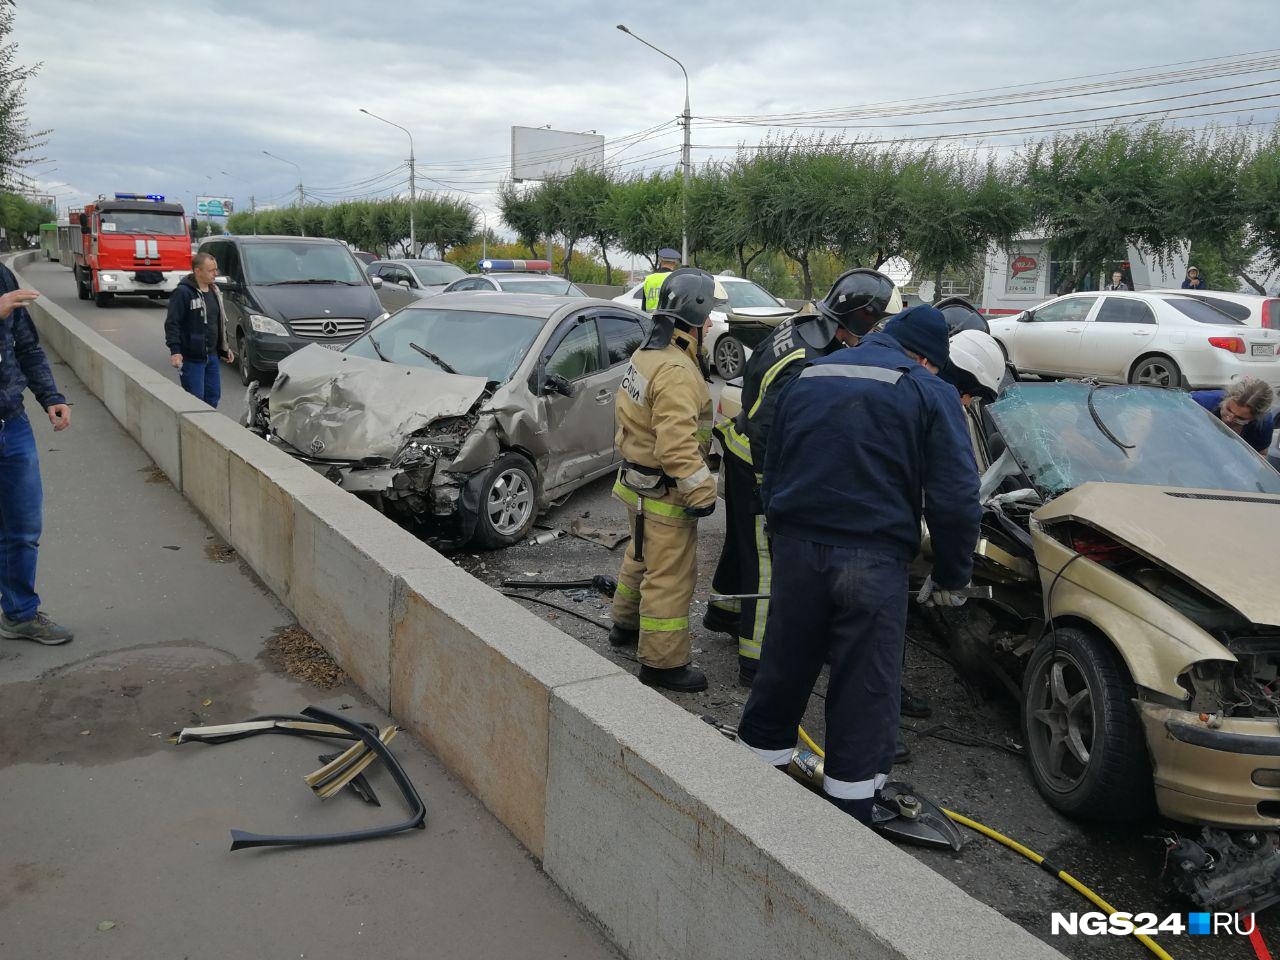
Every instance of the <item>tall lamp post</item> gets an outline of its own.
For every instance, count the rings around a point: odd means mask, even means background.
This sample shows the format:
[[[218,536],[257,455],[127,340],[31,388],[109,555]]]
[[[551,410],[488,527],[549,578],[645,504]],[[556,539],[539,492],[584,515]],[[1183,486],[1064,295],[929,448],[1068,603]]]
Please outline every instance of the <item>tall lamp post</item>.
[[[682,153],[683,180],[682,201],[682,265],[687,266],[689,262],[687,196],[689,191],[691,174],[691,118],[688,73],[684,66],[677,58],[637,35],[624,24],[618,24],[616,29],[632,37],[651,49],[675,63],[681,69],[685,83],[685,100],[683,118],[684,135]]]
[[[305,197],[302,179],[302,174],[300,166],[292,161],[280,157],[263,149],[263,154],[295,167],[298,172],[298,179],[299,215],[300,236],[305,237]]]
[[[410,244],[414,258],[419,255],[416,239],[414,212],[414,208],[416,204],[415,167],[415,160],[413,138],[409,130],[402,126],[373,113],[364,108],[359,108],[359,112],[399,129],[408,136],[410,149],[409,160],[409,171],[410,213],[409,217],[410,235]]]
[[[252,183],[246,179],[230,173],[222,169],[220,172],[224,177],[242,182],[249,186],[251,191],[250,195],[251,221],[254,236],[257,236],[256,221],[256,200],[253,191]]]
[[[463,202],[481,214],[483,221],[482,244],[482,260],[487,259],[487,235],[488,231],[487,222],[487,212],[477,204],[473,202],[464,200]]]

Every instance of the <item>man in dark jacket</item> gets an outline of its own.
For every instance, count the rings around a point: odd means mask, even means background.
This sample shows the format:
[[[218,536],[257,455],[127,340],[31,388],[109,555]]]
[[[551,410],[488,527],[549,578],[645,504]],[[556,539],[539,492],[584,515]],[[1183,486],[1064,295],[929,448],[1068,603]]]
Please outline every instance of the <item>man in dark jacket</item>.
[[[980,518],[977,471],[955,389],[935,375],[948,360],[948,329],[942,313],[929,305],[921,305],[892,317],[883,331],[807,366],[780,397],[760,490],[774,549],[773,596],[759,670],[738,729],[740,741],[767,762],[785,768],[816,677],[829,657],[831,669],[826,701],[827,749],[823,790],[831,801],[864,822],[869,822],[877,792],[886,782],[894,754],[908,598],[908,568],[919,549],[922,512],[931,533],[934,567],[920,598],[941,606],[964,603],[958,591],[969,583]]]
[[[221,380],[220,357],[231,363],[236,359],[227,339],[224,309],[220,293],[214,281],[217,274],[217,264],[213,256],[207,253],[197,253],[192,260],[193,273],[182,279],[169,298],[165,329],[165,337],[172,365],[180,371],[180,380],[184,389],[216,408],[221,397]]]
[[[33,430],[23,407],[22,391],[29,389],[46,412],[56,432],[70,425],[70,410],[56,386],[33,323],[26,307],[40,296],[35,290],[19,289],[15,274],[0,264],[0,466],[0,636],[10,639],[25,639],[49,645],[65,643],[74,638],[72,632],[58,625],[39,609],[40,600],[35,588],[39,537],[42,529],[42,484]]]
[[[1186,276],[1181,284],[1181,289],[1205,290],[1206,286],[1198,270],[1195,266],[1189,266],[1186,272]]]

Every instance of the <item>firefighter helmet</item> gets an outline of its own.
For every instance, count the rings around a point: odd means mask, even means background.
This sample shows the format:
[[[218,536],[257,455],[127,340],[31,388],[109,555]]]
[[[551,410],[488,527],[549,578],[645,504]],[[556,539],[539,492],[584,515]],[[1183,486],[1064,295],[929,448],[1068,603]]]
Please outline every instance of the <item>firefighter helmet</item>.
[[[797,332],[804,341],[816,349],[826,349],[836,337],[837,328],[842,327],[855,335],[862,336],[870,332],[881,319],[890,314],[895,300],[900,310],[901,300],[891,279],[880,272],[867,268],[855,268],[838,277],[824,298],[815,302],[816,314],[797,320]]]

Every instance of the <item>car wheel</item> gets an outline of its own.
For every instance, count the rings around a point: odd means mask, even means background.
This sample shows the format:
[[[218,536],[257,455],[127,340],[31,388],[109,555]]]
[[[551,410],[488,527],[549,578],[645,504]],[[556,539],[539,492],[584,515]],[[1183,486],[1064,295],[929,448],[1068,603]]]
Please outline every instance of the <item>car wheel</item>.
[[[716,370],[720,377],[727,381],[740,376],[745,366],[745,351],[741,342],[735,337],[729,334],[722,334],[716,342],[713,358]]]
[[[1171,359],[1162,355],[1154,355],[1140,359],[1131,370],[1129,380],[1131,384],[1149,385],[1175,389],[1180,388],[1182,376],[1178,365]]]
[[[1137,694],[1125,666],[1107,640],[1092,632],[1074,627],[1061,627],[1044,637],[1030,658],[1023,680],[1022,724],[1034,781],[1047,802],[1065,814],[1088,819],[1118,821],[1139,819],[1151,812],[1153,801],[1151,766],[1141,725],[1132,701]]]
[[[262,386],[269,386],[275,379],[274,373],[257,368],[252,362],[247,340],[243,332],[238,330],[235,340],[236,365],[243,384],[247,385],[255,381]]]
[[[479,511],[474,536],[476,543],[480,546],[493,549],[504,547],[520,542],[532,528],[536,513],[536,492],[533,466],[525,457],[514,453],[505,453],[489,468],[480,486]]]
[[[87,285],[83,279],[79,267],[75,267],[73,271],[77,294],[78,299],[83,301],[91,299],[91,293]]]
[[[94,295],[94,301],[97,307],[104,308],[111,304],[114,298],[113,294],[104,292],[99,292]]]

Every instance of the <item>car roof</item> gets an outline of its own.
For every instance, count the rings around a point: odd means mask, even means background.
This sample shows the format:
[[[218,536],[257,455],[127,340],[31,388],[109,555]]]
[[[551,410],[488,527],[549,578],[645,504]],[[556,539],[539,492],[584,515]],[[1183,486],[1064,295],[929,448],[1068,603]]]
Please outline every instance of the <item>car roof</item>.
[[[447,265],[454,266],[447,261],[437,259],[417,258],[398,258],[394,259],[380,259],[374,262],[384,264],[388,263],[400,265],[418,265],[422,264],[441,265]]]
[[[489,273],[470,274],[470,276],[478,276],[489,277],[495,279],[511,278],[524,279],[534,279],[550,281],[571,282],[573,281],[565,281],[563,277],[548,274],[531,272],[511,271],[497,271]]]
[[[1224,291],[1208,289],[1174,289],[1155,289],[1147,292],[1161,294],[1172,294],[1195,297],[1217,297],[1234,302],[1249,305],[1256,305],[1266,300],[1275,298],[1252,293],[1247,293],[1235,291]]]
[[[646,316],[637,311],[606,299],[485,291],[454,291],[412,303],[403,309],[410,310],[440,309],[445,308],[493,313],[509,313],[550,319],[569,308],[580,309],[594,306],[615,310],[622,308],[642,319]]]
[[[253,244],[284,241],[314,244],[338,244],[346,248],[346,244],[334,238],[314,237],[304,237],[289,235],[268,235],[248,236],[232,234],[224,236],[207,238],[210,240],[233,240],[237,242]]]

